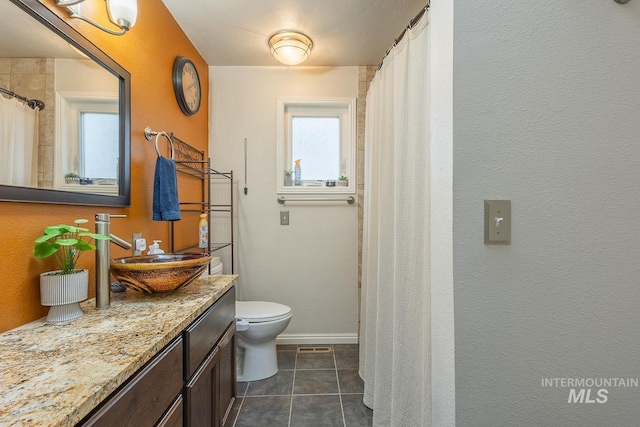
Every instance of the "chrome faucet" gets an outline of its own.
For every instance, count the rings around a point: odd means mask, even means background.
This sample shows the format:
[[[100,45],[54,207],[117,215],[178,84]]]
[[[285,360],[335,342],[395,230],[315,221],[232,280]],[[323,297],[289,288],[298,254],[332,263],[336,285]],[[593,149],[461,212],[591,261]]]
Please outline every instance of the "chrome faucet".
[[[96,240],[96,309],[102,309],[110,307],[110,245],[109,240]],[[95,232],[110,237],[111,241],[124,249],[129,249],[133,246],[124,240],[110,233],[110,218],[126,218],[126,215],[111,215],[107,213],[100,213],[95,215]]]

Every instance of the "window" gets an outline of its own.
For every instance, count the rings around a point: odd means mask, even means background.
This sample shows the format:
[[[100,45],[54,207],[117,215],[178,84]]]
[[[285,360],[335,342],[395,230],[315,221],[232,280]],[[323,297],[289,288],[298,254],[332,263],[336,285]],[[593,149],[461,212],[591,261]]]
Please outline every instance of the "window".
[[[80,157],[80,176],[97,178],[118,179],[118,167],[119,147],[110,142],[118,139],[119,124],[118,123],[119,117],[117,112],[113,113],[104,113],[88,112],[82,111],[80,114],[80,141],[79,145]]]
[[[278,175],[278,193],[354,193],[356,188],[355,176],[356,172],[355,99],[351,98],[311,99],[292,99],[278,98]],[[300,161],[300,180],[296,179],[296,160]],[[348,178],[340,181],[339,177]]]
[[[59,92],[56,97],[57,113],[56,119],[57,127],[54,162],[54,188],[69,191],[78,191],[105,194],[118,194],[119,146],[113,142],[119,139],[118,97],[111,94],[94,94]],[[72,172],[82,178],[78,182],[68,182],[64,176]]]

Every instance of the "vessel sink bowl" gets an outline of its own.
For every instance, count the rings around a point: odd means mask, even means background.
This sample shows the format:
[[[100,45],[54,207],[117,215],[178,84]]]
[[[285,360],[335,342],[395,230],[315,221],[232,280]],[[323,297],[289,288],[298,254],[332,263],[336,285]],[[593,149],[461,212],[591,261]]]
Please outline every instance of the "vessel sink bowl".
[[[172,291],[187,285],[200,276],[206,269],[212,257],[208,254],[158,254],[156,255],[144,255],[112,259],[110,265],[112,275],[121,283],[131,289],[146,293],[159,293]]]

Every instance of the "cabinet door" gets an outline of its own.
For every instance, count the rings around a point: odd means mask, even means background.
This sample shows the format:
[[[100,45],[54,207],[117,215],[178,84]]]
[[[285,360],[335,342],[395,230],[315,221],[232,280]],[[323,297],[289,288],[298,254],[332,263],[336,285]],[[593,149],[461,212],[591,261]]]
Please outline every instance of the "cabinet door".
[[[220,362],[218,347],[215,347],[195,373],[191,379],[187,384],[185,390],[186,403],[185,422],[185,427],[219,427],[220,412],[219,401],[219,390]]]
[[[237,394],[236,385],[236,348],[235,321],[229,327],[220,341],[218,345],[220,356],[220,414],[222,418],[222,426],[230,426],[234,421],[229,419],[229,414]]]
[[[153,358],[120,389],[104,401],[104,403],[85,420],[78,425],[85,427],[150,427],[156,424],[181,392],[184,384],[182,377],[183,349],[183,339],[177,338]]]

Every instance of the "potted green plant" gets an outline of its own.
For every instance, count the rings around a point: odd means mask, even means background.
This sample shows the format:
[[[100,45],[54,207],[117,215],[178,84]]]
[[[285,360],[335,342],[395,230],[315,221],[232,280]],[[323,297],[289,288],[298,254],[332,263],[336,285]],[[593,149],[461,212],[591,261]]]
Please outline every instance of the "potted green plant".
[[[68,184],[78,184],[79,182],[80,177],[76,174],[72,172],[65,174],[64,179],[65,177],[65,182]]]
[[[294,185],[293,180],[293,171],[292,169],[288,169],[284,171],[284,185],[287,186],[292,186]]]
[[[344,175],[341,175],[338,179],[338,186],[348,187],[348,177]]]
[[[40,288],[42,305],[51,307],[47,316],[47,322],[64,322],[80,317],[83,313],[78,303],[86,299],[88,295],[88,271],[76,269],[76,265],[83,252],[95,250],[96,246],[90,243],[94,240],[109,240],[108,236],[89,232],[87,228],[80,227],[80,225],[89,222],[85,219],[76,219],[73,226],[64,224],[46,227],[43,235],[36,239],[33,254],[38,260],[54,256],[60,270],[53,271],[40,274]]]

